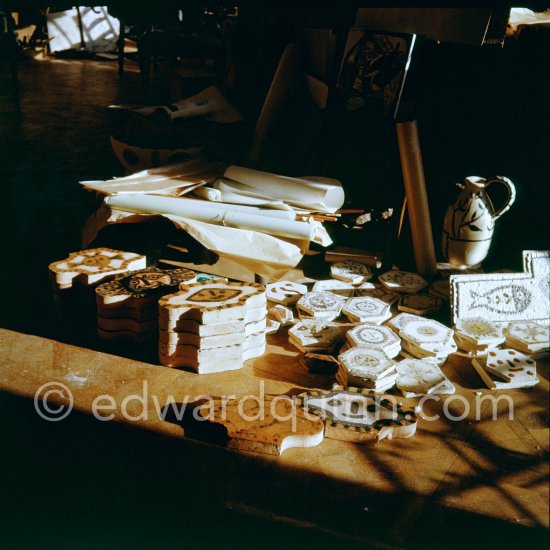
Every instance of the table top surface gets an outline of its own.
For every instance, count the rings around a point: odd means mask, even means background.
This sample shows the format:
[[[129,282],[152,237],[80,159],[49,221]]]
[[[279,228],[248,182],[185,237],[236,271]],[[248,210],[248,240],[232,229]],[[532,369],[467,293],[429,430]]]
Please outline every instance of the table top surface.
[[[548,360],[537,362],[540,384],[530,389],[499,391],[486,389],[466,357],[453,354],[442,368],[457,388],[456,394],[426,401],[419,415],[418,431],[412,438],[384,440],[375,445],[364,445],[327,439],[314,448],[290,448],[280,456],[234,451],[186,438],[181,423],[161,418],[163,407],[172,397],[176,403],[191,402],[201,395],[224,396],[297,394],[309,388],[330,389],[334,377],[309,373],[299,360],[299,353],[288,341],[285,328],[269,337],[265,355],[246,362],[242,370],[201,375],[103,351],[102,345],[82,348],[54,340],[2,329],[0,333],[0,390],[31,398],[43,384],[59,382],[71,391],[76,410],[91,414],[93,401],[100,395],[110,395],[116,404],[115,420],[185,441],[186,452],[198,452],[202,460],[223,461],[226,474],[241,481],[225,498],[234,507],[270,518],[288,518],[300,524],[319,527],[375,543],[401,546],[412,536],[427,536],[438,522],[450,520],[456,532],[471,527],[474,520],[480,520],[488,528],[548,527]],[[256,475],[270,481],[262,491],[245,480]],[[404,405],[417,406],[420,399],[404,399],[394,388],[392,392]],[[69,403],[66,394],[53,394],[54,401]],[[500,399],[496,401],[484,398],[488,394]],[[130,400],[129,396],[145,397]]]

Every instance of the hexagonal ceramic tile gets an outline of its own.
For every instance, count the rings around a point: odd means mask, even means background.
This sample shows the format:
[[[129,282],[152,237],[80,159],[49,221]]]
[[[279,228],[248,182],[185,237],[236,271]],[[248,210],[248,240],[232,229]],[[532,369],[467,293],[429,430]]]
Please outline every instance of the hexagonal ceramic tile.
[[[283,326],[291,325],[295,323],[294,315],[292,310],[280,304],[278,304],[268,309],[270,314],[274,316],[279,323]]]
[[[338,262],[331,265],[330,272],[332,277],[354,285],[360,284],[371,278],[373,274],[371,270],[366,265],[351,261],[346,261],[342,262]]]
[[[327,280],[317,281],[312,288],[313,292],[321,292],[325,291],[330,292],[346,297],[351,297],[354,295],[355,289],[352,285],[343,281],[335,279],[329,279]]]
[[[296,303],[303,295],[307,293],[307,288],[305,285],[289,281],[280,281],[268,284],[266,288],[266,296],[268,300],[285,305]]]
[[[365,296],[375,298],[383,301],[391,305],[396,302],[399,298],[401,294],[394,292],[390,291],[383,287],[377,287],[371,283],[367,282],[356,289],[356,294],[359,296]]]
[[[407,322],[399,332],[401,337],[411,342],[417,346],[421,346],[425,344],[439,344],[444,345],[453,341],[453,331],[444,325],[436,321],[429,319],[421,319]]]
[[[422,315],[433,312],[439,311],[441,304],[441,300],[435,296],[423,294],[406,294],[399,299],[398,310],[418,315]]]
[[[496,346],[505,340],[502,330],[501,325],[480,317],[460,318],[456,324],[455,329],[460,335],[460,336],[469,340],[475,345],[482,345],[491,344]]]
[[[422,317],[415,315],[407,313],[400,313],[390,320],[388,324],[389,325],[398,332],[409,322],[413,321],[417,321],[422,319]]]
[[[275,333],[279,330],[280,326],[280,322],[276,321],[272,319],[268,319],[266,322],[266,326],[265,331],[266,334],[271,334]]]
[[[346,302],[346,298],[330,292],[309,292],[301,298],[297,303],[297,307],[301,310],[315,318],[333,319],[339,316],[343,307]]]
[[[401,339],[396,335],[394,331],[387,327],[366,323],[358,325],[347,332],[346,337],[352,346],[361,346],[382,350],[391,357],[395,356],[399,351],[401,343]],[[396,349],[397,353],[393,354]]]
[[[318,320],[302,320],[289,329],[289,341],[296,347],[302,351],[331,351],[342,338],[342,330],[331,323]]]
[[[388,290],[403,293],[417,293],[428,284],[419,274],[395,270],[391,270],[379,276],[380,281]]]
[[[395,371],[395,363],[382,351],[370,348],[362,347],[353,347],[339,355],[338,359],[342,368],[346,371],[348,377],[358,377],[375,381],[381,379]]]
[[[525,321],[521,322],[512,322],[503,330],[507,340],[511,343],[510,347],[516,347],[516,343],[522,351],[533,353],[548,349],[550,346],[550,329],[531,321]]]
[[[396,385],[404,394],[410,393],[415,394],[412,396],[432,394],[451,394],[455,392],[455,387],[447,378],[437,364],[436,360],[430,359],[405,359],[398,363],[396,368],[398,373]]]
[[[368,321],[377,324],[384,321],[387,317],[390,310],[389,304],[375,298],[365,297],[357,297],[349,299],[343,309],[343,313],[353,322],[364,322]]]

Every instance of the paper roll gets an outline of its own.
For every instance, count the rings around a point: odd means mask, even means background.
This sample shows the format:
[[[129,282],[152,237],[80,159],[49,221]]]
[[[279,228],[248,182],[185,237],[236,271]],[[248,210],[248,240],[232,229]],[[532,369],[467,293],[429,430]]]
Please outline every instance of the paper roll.
[[[229,166],[224,173],[224,177],[248,186],[253,190],[269,197],[283,200],[288,203],[299,207],[319,211],[334,212],[343,205],[345,197],[341,184],[336,180],[324,179],[324,181],[314,181],[278,175],[236,166]]]
[[[263,210],[261,215],[230,209],[236,206],[177,198],[146,195],[114,195],[105,198],[105,203],[113,209],[142,214],[160,214],[177,216],[207,223],[250,230],[288,238],[311,241],[315,239],[316,225],[311,223],[295,221],[267,215]],[[271,211],[280,214],[288,214],[288,212],[280,211]],[[249,209],[250,207],[239,206],[239,209]]]

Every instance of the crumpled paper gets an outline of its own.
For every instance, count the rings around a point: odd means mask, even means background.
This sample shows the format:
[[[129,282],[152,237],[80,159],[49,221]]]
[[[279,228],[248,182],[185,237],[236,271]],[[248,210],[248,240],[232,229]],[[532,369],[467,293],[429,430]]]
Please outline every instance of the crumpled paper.
[[[242,266],[271,281],[278,280],[298,264],[307,248],[309,243],[296,241],[294,242],[253,231],[215,225],[170,215],[163,215],[178,227],[187,232],[202,245],[207,249]],[[134,214],[110,209],[103,204],[98,211],[88,219],[83,229],[83,246],[87,246],[91,243],[102,228],[109,224],[116,223],[138,223],[149,219],[152,215],[140,214]]]

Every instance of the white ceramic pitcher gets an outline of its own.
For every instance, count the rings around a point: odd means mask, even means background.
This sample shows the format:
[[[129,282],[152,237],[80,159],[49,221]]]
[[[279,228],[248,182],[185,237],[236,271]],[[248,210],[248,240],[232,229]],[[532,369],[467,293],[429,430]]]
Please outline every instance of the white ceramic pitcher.
[[[442,244],[443,254],[449,263],[460,268],[473,267],[479,265],[486,257],[490,247],[494,229],[494,222],[512,206],[516,196],[516,191],[514,185],[510,179],[500,176],[488,179],[475,176],[465,177],[464,184],[455,184],[462,190],[456,199],[448,208],[446,212],[443,225]],[[486,192],[487,187],[495,183],[505,184],[509,192],[508,199],[502,207],[495,211],[489,197]]]

